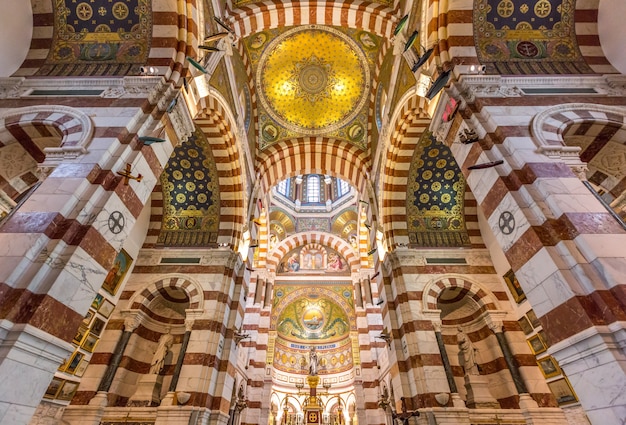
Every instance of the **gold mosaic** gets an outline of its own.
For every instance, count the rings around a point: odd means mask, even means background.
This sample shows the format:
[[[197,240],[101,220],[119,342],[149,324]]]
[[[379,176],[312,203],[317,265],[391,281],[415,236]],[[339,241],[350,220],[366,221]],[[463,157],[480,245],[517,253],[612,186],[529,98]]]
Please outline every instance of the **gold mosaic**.
[[[278,124],[292,131],[309,135],[316,135],[337,130],[355,118],[366,102],[369,89],[370,71],[366,57],[356,42],[343,33],[333,28],[313,26],[301,26],[285,32],[273,40],[267,47],[257,67],[256,81],[262,105]]]

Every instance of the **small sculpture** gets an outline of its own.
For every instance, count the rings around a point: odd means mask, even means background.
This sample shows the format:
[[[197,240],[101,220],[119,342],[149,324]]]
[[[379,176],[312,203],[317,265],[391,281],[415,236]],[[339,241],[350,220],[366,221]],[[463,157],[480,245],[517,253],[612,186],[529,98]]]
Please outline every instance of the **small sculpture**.
[[[167,354],[170,350],[173,343],[173,337],[168,333],[161,336],[158,346],[153,356],[150,369],[149,374],[153,374],[158,375],[164,367],[165,358]]]
[[[465,371],[465,375],[479,375],[479,369],[478,365],[476,361],[476,349],[467,335],[463,331],[459,326],[457,336],[457,342],[460,348],[460,351],[462,355],[464,371]]]

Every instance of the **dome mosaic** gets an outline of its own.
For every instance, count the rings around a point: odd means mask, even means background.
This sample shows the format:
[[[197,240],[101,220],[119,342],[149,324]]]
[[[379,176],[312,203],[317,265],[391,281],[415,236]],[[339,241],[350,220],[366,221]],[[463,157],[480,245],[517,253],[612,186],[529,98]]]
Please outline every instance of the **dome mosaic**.
[[[343,33],[333,28],[316,26],[304,26],[287,31],[272,41],[259,63],[256,78],[260,101],[272,119],[287,129],[305,134],[314,135],[336,130],[348,124],[359,112],[367,100],[370,77],[370,70],[365,56],[357,44]]]

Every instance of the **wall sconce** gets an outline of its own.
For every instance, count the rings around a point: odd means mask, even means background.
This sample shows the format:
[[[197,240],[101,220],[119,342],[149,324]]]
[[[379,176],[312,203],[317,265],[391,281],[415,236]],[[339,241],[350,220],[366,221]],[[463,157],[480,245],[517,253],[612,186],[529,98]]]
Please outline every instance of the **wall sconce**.
[[[140,75],[145,76],[153,76],[158,75],[159,71],[158,68],[151,66],[141,66],[140,69]]]
[[[471,65],[469,68],[469,72],[473,74],[477,74],[482,75],[484,74],[486,70],[486,66],[484,65]]]

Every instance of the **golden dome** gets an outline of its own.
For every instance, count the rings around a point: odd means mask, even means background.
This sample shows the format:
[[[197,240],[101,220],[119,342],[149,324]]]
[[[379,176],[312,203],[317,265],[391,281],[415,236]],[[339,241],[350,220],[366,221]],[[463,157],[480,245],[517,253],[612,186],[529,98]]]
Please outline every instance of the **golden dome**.
[[[344,126],[356,116],[366,102],[370,78],[368,65],[365,56],[356,43],[343,33],[333,28],[314,26],[305,26],[291,29],[275,39],[268,47],[257,68],[257,87],[260,87],[259,96],[261,102],[271,117],[279,124],[292,131],[312,135],[334,131]]]

